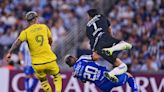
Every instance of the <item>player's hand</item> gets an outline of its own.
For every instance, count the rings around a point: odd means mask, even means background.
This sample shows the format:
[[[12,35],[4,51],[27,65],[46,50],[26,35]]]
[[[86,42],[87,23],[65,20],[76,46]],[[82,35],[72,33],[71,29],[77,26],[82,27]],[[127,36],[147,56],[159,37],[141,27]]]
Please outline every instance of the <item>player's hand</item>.
[[[6,57],[6,60],[8,63],[11,57],[11,53],[7,53],[5,59]]]

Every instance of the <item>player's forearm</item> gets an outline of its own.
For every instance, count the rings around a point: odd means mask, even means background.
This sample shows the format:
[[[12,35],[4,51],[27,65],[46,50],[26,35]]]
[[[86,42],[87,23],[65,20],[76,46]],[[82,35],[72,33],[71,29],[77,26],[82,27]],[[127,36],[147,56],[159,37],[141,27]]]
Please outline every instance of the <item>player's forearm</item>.
[[[16,48],[20,46],[21,42],[18,38],[12,45],[10,49],[9,48],[9,53],[12,53]]]

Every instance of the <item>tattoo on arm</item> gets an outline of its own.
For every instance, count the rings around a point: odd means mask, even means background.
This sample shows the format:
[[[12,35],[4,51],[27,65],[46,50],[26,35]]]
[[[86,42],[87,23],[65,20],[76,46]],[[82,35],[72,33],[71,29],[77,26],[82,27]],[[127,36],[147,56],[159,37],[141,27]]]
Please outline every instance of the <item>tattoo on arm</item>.
[[[13,46],[9,49],[9,53],[12,53],[14,49],[15,50],[19,45],[20,47],[20,45],[22,42],[18,39],[11,45]]]

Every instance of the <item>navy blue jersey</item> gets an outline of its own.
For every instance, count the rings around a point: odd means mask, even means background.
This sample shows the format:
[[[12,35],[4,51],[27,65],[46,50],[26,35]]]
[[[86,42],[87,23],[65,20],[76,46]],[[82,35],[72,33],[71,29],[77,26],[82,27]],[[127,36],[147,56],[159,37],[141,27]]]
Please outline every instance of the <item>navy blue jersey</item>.
[[[118,76],[117,76],[119,80],[120,81],[116,83],[112,83],[111,81],[104,77],[104,72],[110,71],[111,70],[107,70],[106,67],[101,66],[97,64],[93,61],[90,59],[89,59],[85,56],[81,56],[74,65],[73,67],[75,76],[80,80],[84,81],[88,81],[92,83],[93,83],[104,92],[110,92],[110,90],[114,87],[120,86],[126,83],[127,79],[128,79],[128,75],[126,74],[122,74]]]
[[[108,20],[108,19],[101,15],[97,15],[91,19],[87,24],[86,32],[88,39],[89,37],[90,42],[90,46],[92,51],[95,51],[100,55],[106,60],[107,60],[109,63],[114,64],[119,53],[120,52],[114,52],[113,55],[109,56],[102,52],[102,49],[105,48],[109,48],[113,46],[114,45],[118,44],[121,41],[112,37],[109,31],[110,23]]]
[[[104,33],[108,33],[108,29],[110,25],[110,23],[104,16],[100,15],[97,15],[91,19],[87,24],[86,33],[88,38],[89,38],[92,51],[94,49],[99,37],[103,35]]]

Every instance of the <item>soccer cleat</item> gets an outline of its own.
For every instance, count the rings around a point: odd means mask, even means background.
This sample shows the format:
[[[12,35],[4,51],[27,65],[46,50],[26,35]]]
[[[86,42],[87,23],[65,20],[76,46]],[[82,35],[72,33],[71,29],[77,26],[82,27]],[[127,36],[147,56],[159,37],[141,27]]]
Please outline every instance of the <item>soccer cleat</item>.
[[[132,45],[128,43],[127,44],[125,48],[125,50],[131,49],[132,47]]]
[[[113,83],[118,82],[118,78],[114,75],[109,73],[110,72],[105,72],[104,75],[107,79],[113,82]]]
[[[111,48],[104,48],[103,51],[103,53],[109,56],[110,56],[114,53],[113,52]]]

